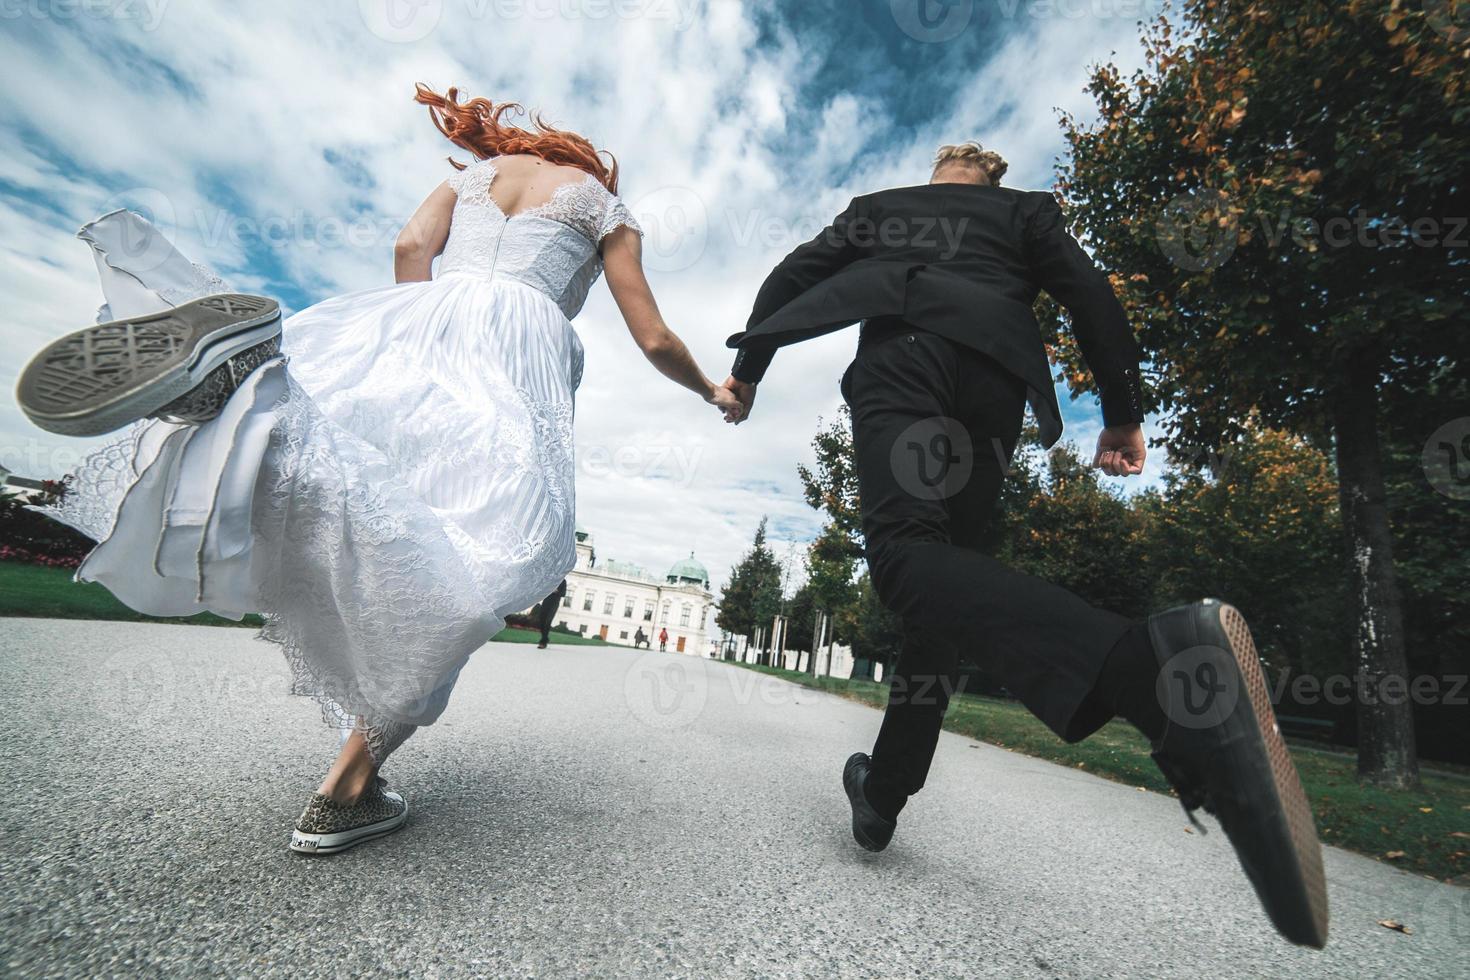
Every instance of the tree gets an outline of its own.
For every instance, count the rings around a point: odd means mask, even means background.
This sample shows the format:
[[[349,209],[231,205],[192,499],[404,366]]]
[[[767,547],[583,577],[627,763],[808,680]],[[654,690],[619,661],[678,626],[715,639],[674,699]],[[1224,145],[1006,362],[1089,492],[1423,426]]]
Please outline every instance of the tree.
[[[766,543],[767,519],[763,517],[756,531],[751,549],[732,570],[730,580],[722,589],[716,624],[730,634],[753,638],[760,628],[769,628],[781,604],[781,566]]]
[[[1165,474],[1163,491],[1141,495],[1135,504],[1143,517],[1156,576],[1154,604],[1160,608],[1212,594],[1227,599],[1245,612],[1267,664],[1297,673],[1338,673],[1352,670],[1343,625],[1346,600],[1340,566],[1342,543],[1336,485],[1329,456],[1305,440],[1284,431],[1263,428],[1251,422],[1242,438],[1212,459],[1212,465],[1177,465]]]
[[[1006,564],[1076,593],[1089,603],[1134,618],[1141,618],[1149,612],[1152,591],[1147,539],[1142,517],[1117,490],[1100,482],[1097,472],[1085,467],[1074,444],[1064,441],[1044,457],[1044,474],[1023,454],[1018,453],[992,525],[992,554]]]
[[[872,679],[874,663],[889,663],[896,657],[902,643],[902,626],[900,618],[884,607],[879,598],[870,576],[865,571],[857,581],[853,601],[838,613],[839,627],[848,638],[854,659],[853,679]]]
[[[1264,425],[1302,433],[1335,454],[1357,668],[1369,682],[1407,673],[1402,608],[1385,497],[1380,402],[1397,399],[1425,374],[1465,360],[1467,244],[1456,216],[1469,213],[1462,163],[1470,153],[1463,65],[1470,39],[1397,0],[1304,0],[1286,5],[1240,0],[1184,0],[1180,31],[1164,16],[1144,32],[1146,67],[1125,80],[1111,64],[1094,69],[1089,87],[1100,113],[1095,124],[1061,119],[1070,152],[1058,185],[1079,229],[1104,267],[1128,273],[1114,278],[1151,365],[1152,392],[1173,439],[1192,446],[1219,446],[1240,433],[1254,410]],[[1410,704],[1364,698],[1359,704],[1359,777],[1389,787],[1417,784],[1417,759]],[[1048,337],[1075,391],[1086,386],[1080,355],[1047,306]]]

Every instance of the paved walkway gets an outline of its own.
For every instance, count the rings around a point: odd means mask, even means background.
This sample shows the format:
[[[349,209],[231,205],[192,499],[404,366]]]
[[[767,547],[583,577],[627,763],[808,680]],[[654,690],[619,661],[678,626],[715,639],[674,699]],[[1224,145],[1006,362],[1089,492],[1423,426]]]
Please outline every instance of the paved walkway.
[[[1470,890],[1441,885],[1338,850],[1327,851],[1334,929],[1326,952],[1301,951],[1276,938],[1221,834],[1189,835],[1177,802],[946,733],[927,790],[905,813],[895,845],[878,856],[851,842],[838,772],[847,754],[870,745],[880,718],[875,710],[744,670],[677,655],[579,647],[490,646],[475,657],[441,723],[410,740],[386,771],[414,808],[405,831],[333,858],[303,858],[285,849],[292,821],[335,749],[310,703],[287,697],[283,660],[246,630],[0,619],[0,785],[5,797],[0,863],[0,961],[7,976],[137,974],[490,976],[1327,977],[1470,976]],[[1388,917],[1411,925],[1409,936],[1376,925]]]

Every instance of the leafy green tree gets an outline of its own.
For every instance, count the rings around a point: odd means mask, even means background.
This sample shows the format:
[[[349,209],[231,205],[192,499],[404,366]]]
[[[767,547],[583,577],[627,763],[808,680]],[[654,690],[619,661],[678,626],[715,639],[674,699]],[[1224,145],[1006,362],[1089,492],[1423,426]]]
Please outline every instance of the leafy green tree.
[[[839,627],[848,639],[855,662],[852,677],[872,679],[874,663],[893,663],[902,644],[902,626],[900,618],[883,606],[869,575],[865,571],[856,582],[854,600],[838,612]]]
[[[1329,456],[1295,435],[1250,424],[1241,438],[1211,460],[1211,465],[1176,465],[1165,474],[1163,491],[1141,495],[1135,504],[1144,517],[1149,550],[1156,574],[1155,605],[1163,607],[1209,595],[1220,596],[1246,613],[1264,658],[1272,668],[1320,674],[1352,671],[1343,624],[1346,600],[1340,568],[1342,543],[1336,485]]]
[[[766,542],[767,519],[763,517],[756,531],[751,548],[732,570],[730,581],[722,587],[716,624],[730,634],[751,638],[763,627],[768,630],[781,605],[782,572],[780,564]]]
[[[1100,115],[1094,123],[1061,120],[1070,151],[1058,185],[1082,235],[1110,270],[1151,364],[1151,388],[1174,441],[1216,448],[1239,434],[1254,410],[1264,425],[1303,433],[1335,453],[1356,664],[1369,681],[1407,673],[1403,613],[1385,494],[1380,402],[1397,399],[1432,369],[1465,361],[1467,246],[1456,217],[1469,213],[1463,169],[1470,147],[1464,65],[1470,38],[1398,0],[1311,0],[1274,4],[1245,0],[1183,0],[1178,26],[1164,16],[1144,32],[1146,67],[1126,79],[1110,64],[1095,69],[1089,86]],[[1417,759],[1410,704],[1363,698],[1359,705],[1359,777],[1388,787],[1417,784]],[[1077,350],[1051,310],[1049,338],[1075,390],[1086,384]]]
[[[1018,453],[993,524],[995,556],[1011,566],[1073,591],[1094,605],[1138,619],[1150,612],[1151,587],[1144,521],[1113,486],[1102,484],[1097,472],[1084,465],[1071,441],[1055,446],[1038,466]]]
[[[1447,367],[1426,379],[1419,393],[1396,399],[1387,406],[1384,461],[1387,501],[1393,524],[1394,550],[1404,604],[1408,653],[1413,669],[1445,676],[1470,674],[1470,552],[1470,501],[1451,498],[1427,479],[1423,461],[1426,448],[1432,453],[1443,449],[1425,444],[1441,425],[1454,419],[1470,420],[1470,378]]]

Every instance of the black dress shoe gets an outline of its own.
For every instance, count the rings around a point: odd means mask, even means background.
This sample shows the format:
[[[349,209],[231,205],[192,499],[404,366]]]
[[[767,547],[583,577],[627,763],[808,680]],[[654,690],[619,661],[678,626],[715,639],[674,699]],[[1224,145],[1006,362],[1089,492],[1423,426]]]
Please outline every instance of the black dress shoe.
[[[871,770],[871,760],[866,753],[855,753],[846,762],[843,774],[843,784],[852,808],[852,831],[854,839],[867,850],[877,852],[887,847],[896,829],[896,822],[880,815],[868,801],[864,790],[865,782]]]
[[[1328,935],[1328,904],[1320,847],[1311,812],[1293,762],[1279,730],[1251,634],[1240,611],[1217,599],[1207,599],[1152,615],[1148,620],[1149,637],[1161,667],[1156,687],[1169,722],[1162,737],[1154,745],[1153,758],[1178,793],[1187,814],[1198,827],[1193,811],[1202,807],[1217,817],[1274,926],[1291,942],[1322,949]]]

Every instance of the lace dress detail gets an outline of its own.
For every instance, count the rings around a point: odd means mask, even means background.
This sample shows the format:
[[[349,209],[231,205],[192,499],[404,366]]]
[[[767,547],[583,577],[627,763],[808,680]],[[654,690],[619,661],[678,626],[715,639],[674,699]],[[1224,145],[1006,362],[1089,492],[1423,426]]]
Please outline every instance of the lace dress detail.
[[[568,320],[578,315],[593,284],[601,274],[600,242],[617,228],[626,226],[643,233],[627,206],[592,177],[558,186],[547,202],[508,217],[495,202],[490,191],[497,173],[493,158],[479,161],[450,177],[448,183],[457,195],[450,234],[440,265],[441,274],[459,274],[522,282],[552,298]]]
[[[595,182],[573,185],[535,212],[506,219],[487,197],[494,166],[481,163],[452,178],[458,198],[440,274],[434,281],[381,287],[326,300],[285,320],[280,351],[246,377],[215,419],[202,425],[138,422],[67,477],[68,493],[43,510],[100,541],[78,571],[79,580],[102,582],[130,607],[157,616],[263,614],[262,637],[280,645],[291,667],[294,692],[316,698],[329,725],[364,731],[371,752],[381,760],[414,729],[437,720],[469,656],[504,625],[505,615],[528,608],[551,591],[575,564],[574,393],[582,373],[583,348],[570,322],[602,268],[596,242],[620,224],[636,225],[621,202]],[[117,211],[86,226],[112,316],[139,316],[226,287],[222,280],[186,259],[144,219]]]

